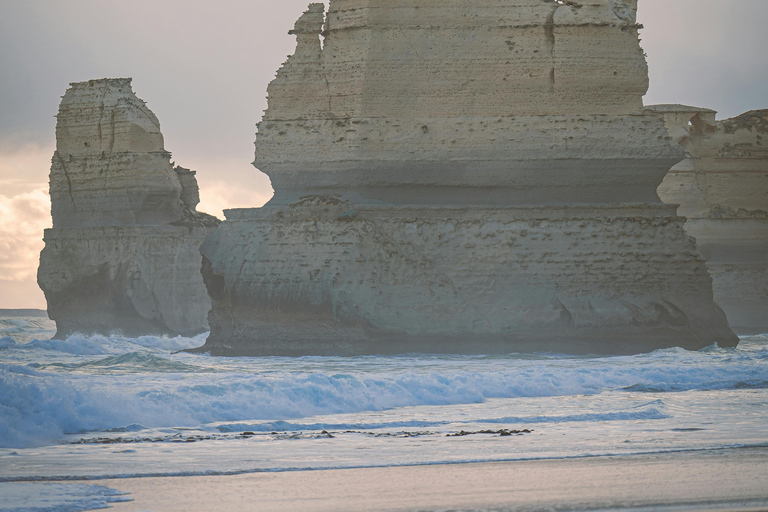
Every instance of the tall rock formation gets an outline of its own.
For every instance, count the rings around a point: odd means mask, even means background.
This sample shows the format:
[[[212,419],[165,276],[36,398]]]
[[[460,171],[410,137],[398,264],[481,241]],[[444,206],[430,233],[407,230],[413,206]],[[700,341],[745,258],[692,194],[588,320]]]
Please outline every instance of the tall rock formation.
[[[636,0],[489,0],[481,4],[456,0],[331,0],[327,14],[322,4],[312,4],[296,24],[297,48],[268,87],[269,107],[258,127],[255,165],[271,178],[276,195],[263,209],[228,210],[227,219],[203,244],[204,276],[212,301],[211,334],[202,350],[217,354],[355,354],[416,352],[475,353],[554,350],[563,352],[632,353],[673,346],[700,348],[715,342],[731,346],[738,342],[712,298],[711,282],[704,263],[672,207],[662,204],[655,191],[669,168],[685,156],[656,115],[646,115],[641,101],[649,82],[636,22]]]
[[[648,108],[663,116],[670,132],[686,151],[688,158],[671,169],[659,188],[659,194],[664,202],[681,205],[677,212],[687,218],[685,230],[695,238],[712,276],[716,302],[724,309],[732,326],[739,331],[747,333],[768,332],[768,110],[751,111],[732,119],[716,122],[716,111],[680,105],[656,105]]]
[[[41,253],[38,282],[47,297],[49,317],[57,323],[57,338],[77,332],[98,333],[121,331],[129,335],[152,334],[192,334],[206,331],[210,303],[200,274],[201,258],[198,247],[220,222],[215,217],[195,211],[200,197],[193,171],[171,165],[157,118],[131,90],[131,79],[103,79],[71,84],[61,102],[56,129],[57,149],[53,156],[50,176],[53,228],[45,231],[45,247]]]

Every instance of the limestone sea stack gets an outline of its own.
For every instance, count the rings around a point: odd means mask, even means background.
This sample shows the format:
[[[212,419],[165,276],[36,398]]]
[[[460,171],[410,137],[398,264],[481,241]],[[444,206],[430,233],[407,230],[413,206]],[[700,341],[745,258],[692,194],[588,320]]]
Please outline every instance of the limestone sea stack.
[[[659,188],[659,194],[665,202],[681,205],[677,212],[687,218],[685,230],[697,240],[697,246],[706,260],[713,281],[715,300],[725,311],[731,324],[737,331],[747,333],[768,332],[768,110],[755,110],[731,119],[716,121],[716,111],[680,105],[656,105],[648,108],[663,116],[672,135],[686,151],[688,158],[671,169]]]
[[[297,48],[268,87],[269,107],[258,127],[255,165],[270,177],[276,195],[263,209],[227,210],[227,220],[203,243],[204,277],[212,300],[211,333],[202,351],[224,355],[372,354],[418,352],[449,353],[501,353],[521,351],[622,354],[675,346],[697,349],[716,342],[729,347],[739,342],[712,298],[711,278],[674,207],[663,204],[655,191],[669,168],[685,156],[656,115],[646,115],[641,99],[648,86],[647,67],[638,37],[635,0],[491,0],[480,3],[454,0],[331,0],[327,14],[322,4],[312,4],[296,24]]]
[[[165,149],[158,119],[132,91],[130,79],[102,79],[72,84],[63,97],[57,118],[56,136],[57,148],[53,156],[50,176],[53,228],[45,231],[45,247],[41,254],[38,281],[47,298],[49,317],[57,322],[57,338],[77,332],[88,334],[120,331],[127,335],[158,334],[193,334],[206,331],[210,303],[200,273],[201,260],[199,246],[221,221],[196,209],[200,194],[193,171],[173,166]]]

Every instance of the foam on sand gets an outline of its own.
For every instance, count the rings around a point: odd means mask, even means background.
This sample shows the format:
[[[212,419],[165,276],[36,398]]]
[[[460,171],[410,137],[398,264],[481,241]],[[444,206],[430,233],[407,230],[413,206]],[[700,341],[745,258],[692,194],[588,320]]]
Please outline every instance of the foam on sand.
[[[20,483],[0,482],[0,511],[5,512],[77,512],[108,508],[113,504],[128,501],[132,501],[127,494],[105,486],[64,483]]]

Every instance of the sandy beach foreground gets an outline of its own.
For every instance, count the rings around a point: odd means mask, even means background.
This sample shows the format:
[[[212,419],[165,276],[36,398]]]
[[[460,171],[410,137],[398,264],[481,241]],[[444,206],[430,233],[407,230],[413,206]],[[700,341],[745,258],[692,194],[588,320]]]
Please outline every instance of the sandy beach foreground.
[[[134,501],[114,505],[114,512],[151,511],[155,512],[309,511],[343,511],[522,510],[526,511],[545,510],[768,510],[768,449],[752,448],[655,454],[631,456],[442,465],[261,473],[226,476],[175,477],[108,480],[99,483],[131,494]]]

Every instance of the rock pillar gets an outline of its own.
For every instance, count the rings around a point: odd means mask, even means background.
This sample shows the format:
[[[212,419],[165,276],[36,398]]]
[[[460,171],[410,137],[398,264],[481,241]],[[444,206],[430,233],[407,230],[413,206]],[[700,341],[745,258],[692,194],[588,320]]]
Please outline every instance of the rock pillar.
[[[661,119],[645,112],[641,101],[649,82],[635,18],[637,0],[492,0],[479,3],[454,0],[332,0],[321,29],[322,4],[312,4],[295,29],[299,46],[268,88],[269,107],[258,126],[255,166],[271,178],[276,196],[262,209],[227,211],[227,221],[204,242],[204,276],[212,299],[211,334],[203,350],[216,354],[282,355],[399,353],[408,352],[487,353],[551,350],[572,353],[633,353],[674,346],[696,349],[715,343],[732,346],[738,341],[712,297],[712,284],[703,261],[673,207],[663,204],[655,191],[670,167],[684,158],[684,152],[668,134]]]
[[[131,90],[131,79],[103,79],[71,84],[61,102],[56,129],[57,149],[53,156],[50,176],[53,228],[45,231],[45,247],[41,254],[38,282],[47,297],[49,317],[57,322],[57,338],[77,332],[89,334],[119,331],[127,335],[156,334],[193,334],[206,331],[210,304],[200,273],[201,257],[198,249],[203,240],[219,223],[217,218],[195,211],[199,196],[194,172],[171,165],[157,118]]]

